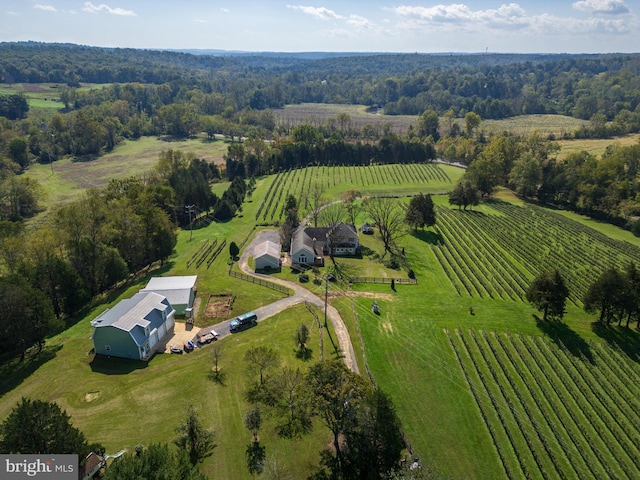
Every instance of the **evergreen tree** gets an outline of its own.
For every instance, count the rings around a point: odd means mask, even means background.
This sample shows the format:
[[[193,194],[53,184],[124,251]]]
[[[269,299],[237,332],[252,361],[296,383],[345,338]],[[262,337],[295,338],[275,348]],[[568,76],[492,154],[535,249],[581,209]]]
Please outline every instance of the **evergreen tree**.
[[[526,293],[526,299],[531,303],[539,310],[543,311],[543,320],[547,320],[548,317],[557,318],[562,318],[565,312],[566,300],[569,294],[569,291],[565,284],[565,281],[557,269],[552,273],[546,272],[539,275],[533,280]]]
[[[23,397],[0,426],[0,451],[4,453],[37,454],[78,454],[80,459],[84,459],[90,452],[89,447],[83,433],[72,425],[69,417],[57,404],[38,400],[31,400]]]
[[[179,448],[187,453],[190,463],[194,466],[201,462],[206,458],[212,455],[216,445],[214,441],[214,433],[204,427],[193,406],[189,405],[187,408],[187,417],[175,430],[178,435],[174,442]]]

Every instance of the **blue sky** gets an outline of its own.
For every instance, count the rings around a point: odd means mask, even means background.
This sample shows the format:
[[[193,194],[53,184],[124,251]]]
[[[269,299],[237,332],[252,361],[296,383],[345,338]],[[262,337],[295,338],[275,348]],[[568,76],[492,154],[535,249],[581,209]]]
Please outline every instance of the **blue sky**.
[[[503,52],[588,53],[640,51],[640,0],[523,0],[509,3],[492,0],[456,0],[452,3],[411,0],[362,0],[354,1],[298,0],[271,1],[219,0],[202,1],[196,0],[108,0],[91,2],[80,0],[3,0],[0,6],[0,41],[24,41],[63,42],[110,47],[183,49],[187,48],[289,52],[312,51],[409,52]]]

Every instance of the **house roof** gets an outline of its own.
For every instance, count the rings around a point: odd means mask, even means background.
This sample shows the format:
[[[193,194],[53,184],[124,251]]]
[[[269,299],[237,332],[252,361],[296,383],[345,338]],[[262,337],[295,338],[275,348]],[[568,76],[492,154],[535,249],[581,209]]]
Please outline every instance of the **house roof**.
[[[192,276],[176,276],[156,277],[152,277],[144,289],[149,291],[162,290],[166,291],[171,290],[189,289],[194,288],[197,279],[197,275]]]
[[[171,276],[167,277],[154,277],[150,279],[146,287],[139,292],[155,292],[167,298],[172,305],[188,305],[191,299],[191,292],[195,285],[198,276]]]
[[[344,222],[338,222],[333,228],[332,227],[328,233],[329,235],[348,236],[346,235],[353,236],[357,236],[357,230],[355,226],[348,224]]]
[[[147,326],[151,330],[158,327],[164,321],[165,317],[161,312],[171,313],[173,309],[166,297],[153,292],[139,292],[132,297],[121,301],[112,308],[107,310],[91,322],[91,325],[96,328],[105,327],[113,327],[125,331],[130,332],[137,341],[144,336],[144,330]]]
[[[306,229],[301,225],[294,233],[292,236],[291,245],[291,253],[292,255],[304,249],[308,251],[310,254],[315,255],[315,252],[313,246],[313,238],[309,237],[306,233]]]
[[[312,241],[314,238],[319,242],[326,242],[327,233],[329,232],[330,228],[328,227],[305,227],[304,232]]]
[[[280,259],[281,245],[268,240],[255,246],[254,251],[254,258],[258,258],[267,255]]]

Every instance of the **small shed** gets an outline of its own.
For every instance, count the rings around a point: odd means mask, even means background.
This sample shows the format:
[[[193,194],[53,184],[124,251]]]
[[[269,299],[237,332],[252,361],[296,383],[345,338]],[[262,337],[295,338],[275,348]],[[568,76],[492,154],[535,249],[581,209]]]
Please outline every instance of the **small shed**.
[[[277,243],[268,240],[255,246],[254,251],[255,270],[279,270],[281,267],[281,258],[280,260],[281,245]]]
[[[193,307],[195,297],[197,276],[178,276],[156,277],[151,278],[146,286],[141,292],[154,292],[167,298],[174,309],[177,315],[184,315],[187,309]]]

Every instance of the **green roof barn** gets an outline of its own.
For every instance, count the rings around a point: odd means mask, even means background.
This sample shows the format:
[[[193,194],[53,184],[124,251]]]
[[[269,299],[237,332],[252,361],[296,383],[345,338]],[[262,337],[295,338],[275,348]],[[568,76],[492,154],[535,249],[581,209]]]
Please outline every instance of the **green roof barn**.
[[[141,292],[128,299],[122,300],[112,308],[107,310],[90,323],[95,328],[92,337],[96,354],[141,360],[146,360],[151,357],[162,338],[173,332],[175,311],[166,297],[152,292]]]

